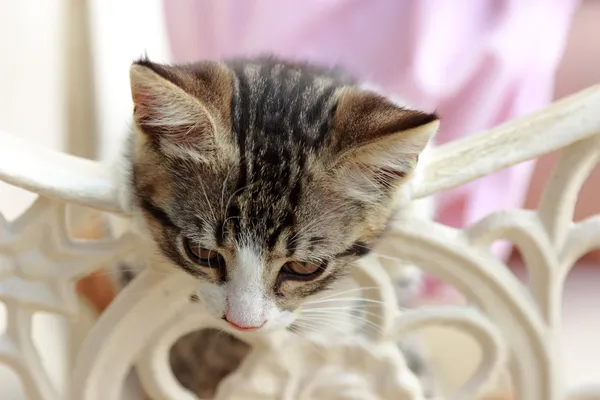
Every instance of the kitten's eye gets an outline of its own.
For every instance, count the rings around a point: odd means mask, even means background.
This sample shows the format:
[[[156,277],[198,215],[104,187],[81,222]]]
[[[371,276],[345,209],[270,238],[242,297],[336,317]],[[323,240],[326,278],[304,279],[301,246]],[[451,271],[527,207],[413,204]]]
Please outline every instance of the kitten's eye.
[[[290,262],[285,263],[280,272],[281,273],[292,279],[302,280],[311,279],[317,276],[322,273],[325,267],[325,264],[322,264],[307,262],[290,261]]]
[[[200,247],[192,243],[190,239],[184,238],[184,246],[187,254],[190,259],[196,263],[203,266],[211,268],[219,268],[225,265],[225,262],[223,258],[217,251]]]

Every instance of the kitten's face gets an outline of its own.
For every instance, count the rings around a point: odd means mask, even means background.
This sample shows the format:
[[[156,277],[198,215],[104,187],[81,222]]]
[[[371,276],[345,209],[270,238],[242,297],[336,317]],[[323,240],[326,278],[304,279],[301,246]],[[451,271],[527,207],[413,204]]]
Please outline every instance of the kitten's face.
[[[231,64],[207,63],[178,67],[163,66],[144,61],[134,64],[131,73],[136,131],[132,153],[133,186],[137,203],[146,218],[154,239],[166,259],[198,278],[197,295],[216,318],[222,318],[238,329],[263,331],[291,325],[295,312],[312,296],[321,292],[347,271],[350,263],[365,253],[382,233],[393,210],[394,195],[414,168],[419,154],[437,127],[436,116],[400,108],[374,93],[362,91],[330,73],[274,61],[256,60]]]

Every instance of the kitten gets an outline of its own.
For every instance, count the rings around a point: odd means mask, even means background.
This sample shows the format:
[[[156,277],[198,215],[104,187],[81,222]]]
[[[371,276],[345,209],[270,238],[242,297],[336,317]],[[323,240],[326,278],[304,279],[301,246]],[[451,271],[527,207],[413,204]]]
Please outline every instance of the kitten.
[[[385,232],[408,190],[407,182],[416,167],[419,156],[439,126],[436,115],[405,108],[366,88],[339,71],[269,58],[259,58],[221,62],[205,62],[175,66],[157,64],[143,58],[132,65],[130,73],[135,122],[129,150],[131,202],[134,214],[139,214],[162,259],[198,278],[194,295],[213,316],[239,331],[267,332],[290,327],[302,313],[302,306],[324,292],[349,271],[352,262],[365,255]],[[206,330],[183,337],[172,349],[171,362],[181,383],[199,396],[211,397],[219,380],[235,369],[249,349],[245,344],[219,332]],[[198,376],[210,369],[210,379]]]

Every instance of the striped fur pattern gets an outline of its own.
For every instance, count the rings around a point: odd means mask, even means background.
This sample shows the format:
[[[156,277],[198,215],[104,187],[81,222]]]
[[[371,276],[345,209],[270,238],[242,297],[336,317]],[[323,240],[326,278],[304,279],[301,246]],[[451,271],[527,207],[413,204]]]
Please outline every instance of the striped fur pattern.
[[[438,127],[437,116],[403,107],[374,92],[362,89],[357,82],[340,72],[269,58],[259,58],[221,62],[205,62],[175,66],[156,64],[144,59],[132,64],[131,79],[135,127],[129,151],[133,208],[144,216],[143,221],[159,251],[161,259],[197,278],[197,288],[192,298],[199,300],[215,318],[224,319],[240,327],[258,327],[258,333],[290,327],[306,302],[327,289],[346,272],[353,261],[367,254],[386,229],[422,151]],[[218,265],[202,266],[188,250],[189,244],[220,256]],[[285,268],[291,261],[319,267],[309,276],[292,275]],[[197,348],[197,343],[188,340],[187,350]],[[210,342],[205,333],[199,333],[198,340]],[[240,345],[239,356],[248,351]],[[172,357],[173,366],[182,364]]]

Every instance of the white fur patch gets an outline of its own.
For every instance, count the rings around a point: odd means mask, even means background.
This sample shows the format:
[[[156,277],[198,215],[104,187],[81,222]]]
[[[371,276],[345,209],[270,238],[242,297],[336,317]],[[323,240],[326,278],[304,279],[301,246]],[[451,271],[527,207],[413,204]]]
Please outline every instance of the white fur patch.
[[[238,249],[235,268],[230,273],[229,280],[226,286],[227,307],[226,314],[229,321],[237,325],[244,327],[255,327],[262,326],[265,322],[268,316],[267,297],[265,291],[265,286],[263,276],[264,261],[257,250],[254,246],[243,246]]]

